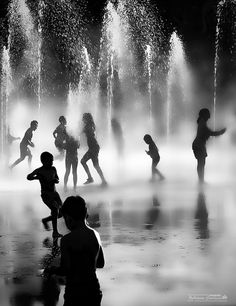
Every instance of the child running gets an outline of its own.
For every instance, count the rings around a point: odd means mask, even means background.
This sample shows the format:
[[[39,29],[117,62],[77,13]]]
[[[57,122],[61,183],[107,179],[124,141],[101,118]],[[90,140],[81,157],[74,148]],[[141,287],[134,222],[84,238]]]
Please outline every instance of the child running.
[[[199,116],[197,120],[198,127],[197,130],[197,134],[192,144],[192,148],[194,155],[197,160],[197,170],[199,181],[199,183],[203,183],[204,181],[205,164],[205,160],[207,156],[206,145],[206,143],[210,136],[219,136],[225,133],[226,129],[226,128],[222,129],[218,131],[212,131],[212,130],[208,128],[207,123],[210,117],[210,111],[206,108],[199,110]]]
[[[143,140],[144,138],[145,143],[149,145],[149,151],[144,151],[151,157],[152,161],[152,169],[151,167],[152,172],[152,176],[151,180],[154,181],[155,179],[155,175],[157,174],[162,181],[164,178],[164,177],[158,169],[156,168],[160,160],[159,150],[158,149],[152,138],[149,134],[145,134]]]
[[[59,267],[52,267],[45,271],[46,274],[66,275],[66,284],[64,298],[64,306],[84,305],[89,306],[100,306],[101,304],[102,294],[96,274],[96,268],[103,268],[105,263],[102,246],[98,232],[89,227],[86,222],[87,210],[85,200],[79,196],[70,196],[65,201],[62,207],[62,212],[66,225],[71,232],[67,234],[61,239],[61,263]]]
[[[55,238],[62,237],[62,235],[58,232],[57,227],[57,219],[59,214],[59,210],[62,204],[60,197],[56,190],[55,185],[59,183],[59,180],[56,169],[53,165],[53,155],[48,152],[43,152],[40,157],[42,163],[42,167],[38,168],[28,175],[27,178],[29,180],[39,180],[41,187],[41,197],[43,201],[48,207],[51,211],[51,215],[47,217],[42,219],[42,222],[45,228],[45,229],[49,229],[48,224],[49,221],[52,221],[52,225],[53,229],[52,237]]]
[[[67,122],[65,117],[64,116],[60,116],[59,119],[60,124],[59,124],[55,130],[54,129],[53,135],[55,139],[55,145],[58,150],[60,154],[59,154],[58,158],[62,158],[64,155],[64,143],[66,139],[66,126]]]
[[[94,181],[91,175],[89,168],[87,164],[87,161],[92,160],[94,167],[99,175],[102,181],[102,185],[106,187],[107,183],[105,179],[102,171],[99,165],[98,155],[99,153],[100,147],[96,139],[95,133],[96,129],[94,121],[92,116],[91,113],[85,113],[84,112],[82,121],[83,119],[84,126],[83,131],[87,139],[88,150],[85,154],[81,160],[81,163],[85,170],[87,174],[88,178],[84,184],[88,184],[93,182]]]
[[[66,193],[67,189],[67,184],[69,175],[72,167],[73,180],[74,190],[76,190],[77,182],[77,174],[78,158],[78,154],[77,149],[78,149],[80,145],[78,140],[77,140],[72,136],[68,134],[67,134],[66,138],[66,142],[64,146],[66,152],[65,163],[66,170],[64,178],[64,190]]]
[[[18,164],[24,160],[27,155],[28,157],[28,162],[29,168],[31,167],[32,155],[30,149],[29,150],[28,146],[34,147],[34,143],[32,142],[33,132],[34,131],[36,130],[38,126],[38,122],[36,120],[32,120],[34,121],[31,121],[30,126],[25,133],[25,134],[21,142],[20,143],[20,158],[15,161],[10,167],[10,169],[12,169]]]

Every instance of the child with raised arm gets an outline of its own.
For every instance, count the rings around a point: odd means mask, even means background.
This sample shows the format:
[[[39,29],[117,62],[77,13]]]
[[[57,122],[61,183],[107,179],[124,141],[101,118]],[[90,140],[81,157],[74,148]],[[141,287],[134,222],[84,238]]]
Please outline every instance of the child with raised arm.
[[[102,246],[98,232],[89,227],[86,222],[87,210],[85,200],[79,196],[70,196],[65,201],[61,209],[67,227],[71,231],[61,239],[61,262],[60,267],[52,267],[45,271],[46,274],[51,274],[64,275],[66,278],[66,284],[64,298],[64,306],[84,305],[89,306],[100,306],[101,304],[102,294],[96,274],[96,268],[103,268],[105,263]]]
[[[210,111],[206,108],[199,110],[199,115],[197,121],[198,126],[197,130],[197,134],[192,144],[192,148],[194,155],[197,160],[197,168],[198,178],[200,183],[203,183],[204,181],[205,160],[207,156],[206,145],[206,143],[210,136],[219,136],[225,133],[226,129],[225,128],[217,131],[212,131],[212,130],[208,128],[207,123],[210,117]]]
[[[59,180],[56,169],[53,165],[53,155],[48,152],[43,152],[40,157],[42,163],[42,167],[36,169],[31,173],[27,177],[28,180],[39,180],[41,187],[41,197],[43,201],[48,207],[51,211],[51,215],[47,217],[42,219],[42,222],[45,228],[48,229],[48,221],[52,221],[53,232],[52,234],[53,238],[63,237],[57,230],[57,219],[59,214],[59,210],[62,204],[60,197],[56,190],[55,185],[59,183]]]
[[[158,169],[156,168],[160,160],[159,150],[158,149],[155,143],[152,138],[149,134],[145,134],[143,140],[144,138],[145,143],[149,145],[149,150],[147,151],[146,149],[145,152],[151,157],[152,161],[152,169],[151,167],[152,172],[152,176],[151,180],[155,180],[155,175],[157,174],[162,181],[164,178],[164,177]]]

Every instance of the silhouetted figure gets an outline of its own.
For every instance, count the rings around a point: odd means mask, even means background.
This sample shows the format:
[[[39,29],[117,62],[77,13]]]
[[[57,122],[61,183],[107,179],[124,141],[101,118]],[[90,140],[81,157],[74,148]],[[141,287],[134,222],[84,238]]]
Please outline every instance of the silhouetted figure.
[[[124,147],[124,143],[123,132],[121,126],[119,122],[116,118],[112,118],[111,122],[111,126],[114,140],[116,145],[117,153],[118,151],[119,156],[123,156]]]
[[[66,284],[64,298],[64,306],[84,305],[89,306],[100,306],[101,304],[102,294],[96,274],[96,268],[103,268],[105,263],[99,234],[87,225],[86,221],[87,211],[86,204],[83,198],[76,196],[71,196],[66,199],[62,207],[62,212],[66,225],[71,232],[63,237],[61,240],[61,263],[59,268],[54,267],[49,270],[50,274],[65,275],[66,277]]]
[[[47,217],[42,219],[42,222],[45,228],[45,229],[49,229],[48,224],[49,221],[52,221],[53,232],[52,234],[53,238],[61,237],[62,235],[58,233],[57,226],[57,219],[59,215],[59,210],[62,204],[60,197],[56,190],[55,185],[59,183],[59,180],[56,169],[53,165],[53,155],[48,152],[43,152],[40,157],[42,163],[42,167],[36,169],[31,173],[27,177],[28,180],[39,180],[41,187],[41,197],[43,201],[51,211],[51,215]]]
[[[36,120],[32,120],[34,121],[31,121],[30,126],[25,133],[25,134],[20,144],[20,158],[15,161],[11,166],[10,168],[12,169],[13,168],[18,164],[24,160],[27,155],[28,157],[28,161],[29,167],[31,166],[32,156],[30,149],[29,150],[28,146],[34,147],[34,143],[32,142],[33,132],[34,131],[36,130],[38,126],[38,122]]]
[[[210,136],[219,136],[225,133],[226,129],[225,128],[218,131],[213,131],[208,128],[207,123],[207,122],[210,117],[210,112],[208,109],[204,108],[199,111],[199,116],[197,120],[198,127],[197,130],[197,134],[192,144],[192,148],[194,153],[194,155],[197,160],[197,171],[200,184],[204,182],[204,180],[205,160],[207,156],[206,145],[206,143]]]
[[[201,190],[198,195],[197,202],[197,208],[195,214],[195,219],[197,220],[195,226],[196,228],[199,232],[199,238],[201,239],[205,239],[209,238],[208,219],[208,212],[206,206],[205,195]]]
[[[55,130],[54,129],[53,135],[55,139],[55,145],[58,150],[60,154],[55,158],[63,158],[64,154],[64,144],[66,140],[66,126],[67,122],[65,117],[64,116],[60,116],[59,119],[60,124],[59,124]]]
[[[152,169],[151,167],[152,173],[152,180],[155,180],[155,175],[157,174],[162,181],[164,178],[164,177],[160,171],[156,168],[160,160],[159,150],[158,149],[152,138],[149,134],[145,134],[143,140],[144,138],[145,143],[149,145],[149,149],[148,151],[144,151],[151,157],[152,161]]]
[[[68,134],[67,134],[66,138],[66,142],[64,146],[66,152],[65,163],[66,170],[64,178],[64,190],[67,191],[67,184],[69,175],[72,167],[73,183],[74,189],[76,189],[77,183],[77,174],[78,158],[78,154],[77,149],[78,149],[80,145],[78,140],[77,140],[72,136]]]
[[[99,153],[100,147],[97,141],[95,133],[96,127],[92,116],[91,113],[85,113],[84,112],[82,121],[83,119],[84,126],[83,131],[87,139],[88,150],[85,154],[81,160],[81,163],[85,170],[87,174],[88,178],[86,182],[83,184],[88,184],[93,182],[94,181],[91,175],[87,162],[91,159],[93,163],[94,167],[98,173],[102,181],[102,185],[107,185],[107,183],[105,179],[102,171],[99,165],[98,155]]]

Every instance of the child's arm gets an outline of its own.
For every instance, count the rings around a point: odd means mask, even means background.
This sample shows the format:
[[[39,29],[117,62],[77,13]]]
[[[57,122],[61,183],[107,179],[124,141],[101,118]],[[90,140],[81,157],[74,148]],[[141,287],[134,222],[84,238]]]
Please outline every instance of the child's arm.
[[[210,130],[210,135],[213,136],[219,136],[225,133],[226,129],[226,128],[216,131],[214,131]]]
[[[28,141],[28,145],[32,147],[34,147],[35,146],[33,142],[29,140]]]
[[[27,180],[35,180],[39,179],[39,176],[38,169],[35,170],[31,173],[27,175]]]

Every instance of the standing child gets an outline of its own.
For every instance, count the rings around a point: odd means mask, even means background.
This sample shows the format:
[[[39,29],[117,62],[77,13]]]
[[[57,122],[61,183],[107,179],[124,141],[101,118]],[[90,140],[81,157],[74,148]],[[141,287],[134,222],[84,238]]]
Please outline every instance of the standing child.
[[[145,134],[143,140],[144,138],[145,143],[149,145],[149,151],[146,151],[147,154],[151,157],[152,161],[152,180],[155,180],[155,175],[157,174],[160,178],[162,181],[164,178],[164,177],[161,173],[156,167],[160,160],[160,157],[158,149],[152,138],[149,134]]]
[[[67,133],[66,142],[64,147],[66,151],[65,163],[66,169],[66,170],[64,178],[64,190],[67,191],[67,185],[68,179],[70,172],[72,166],[73,181],[74,189],[75,190],[76,190],[77,182],[77,174],[78,158],[78,154],[77,150],[79,147],[79,141],[77,140],[72,136],[68,134]]]
[[[206,108],[199,110],[199,116],[197,120],[198,127],[197,130],[197,134],[192,144],[192,148],[194,155],[197,160],[197,171],[200,184],[204,182],[204,180],[205,160],[207,156],[206,145],[206,143],[210,136],[219,136],[225,133],[226,129],[225,128],[218,131],[213,131],[207,127],[207,121],[209,120],[210,116],[210,111]]]
[[[101,304],[102,294],[96,274],[96,268],[103,268],[105,263],[102,246],[98,232],[89,227],[86,222],[87,210],[85,200],[79,196],[70,196],[65,201],[62,207],[62,212],[66,225],[71,232],[67,234],[61,239],[61,263],[59,268],[51,267],[44,273],[62,275],[66,276],[66,284],[64,298],[64,306],[84,305],[89,306],[100,306]]]
[[[59,153],[58,159],[60,156],[60,158],[64,156],[64,143],[66,139],[66,126],[67,122],[65,117],[64,116],[60,116],[59,119],[60,124],[59,124],[55,130],[54,129],[53,135],[55,139],[55,145],[58,150],[60,154]]]
[[[42,222],[46,229],[48,229],[48,221],[52,221],[53,232],[52,234],[53,238],[57,238],[62,236],[57,229],[57,220],[60,208],[62,204],[60,197],[56,190],[55,185],[59,183],[59,180],[56,169],[53,165],[53,155],[48,152],[43,152],[40,157],[42,163],[42,167],[38,168],[28,175],[27,178],[29,180],[39,180],[41,187],[41,197],[43,201],[48,207],[51,211],[51,215],[47,217],[42,219]]]
[[[91,159],[93,163],[94,167],[99,175],[102,181],[102,185],[106,187],[107,183],[105,179],[102,171],[100,167],[98,157],[100,149],[100,147],[97,141],[95,131],[96,133],[96,129],[94,121],[92,116],[91,113],[85,113],[84,112],[82,121],[83,119],[84,126],[83,131],[87,139],[88,150],[82,158],[81,163],[84,168],[86,172],[88,177],[85,183],[83,184],[88,184],[93,182],[94,181],[90,172],[87,162]]]

